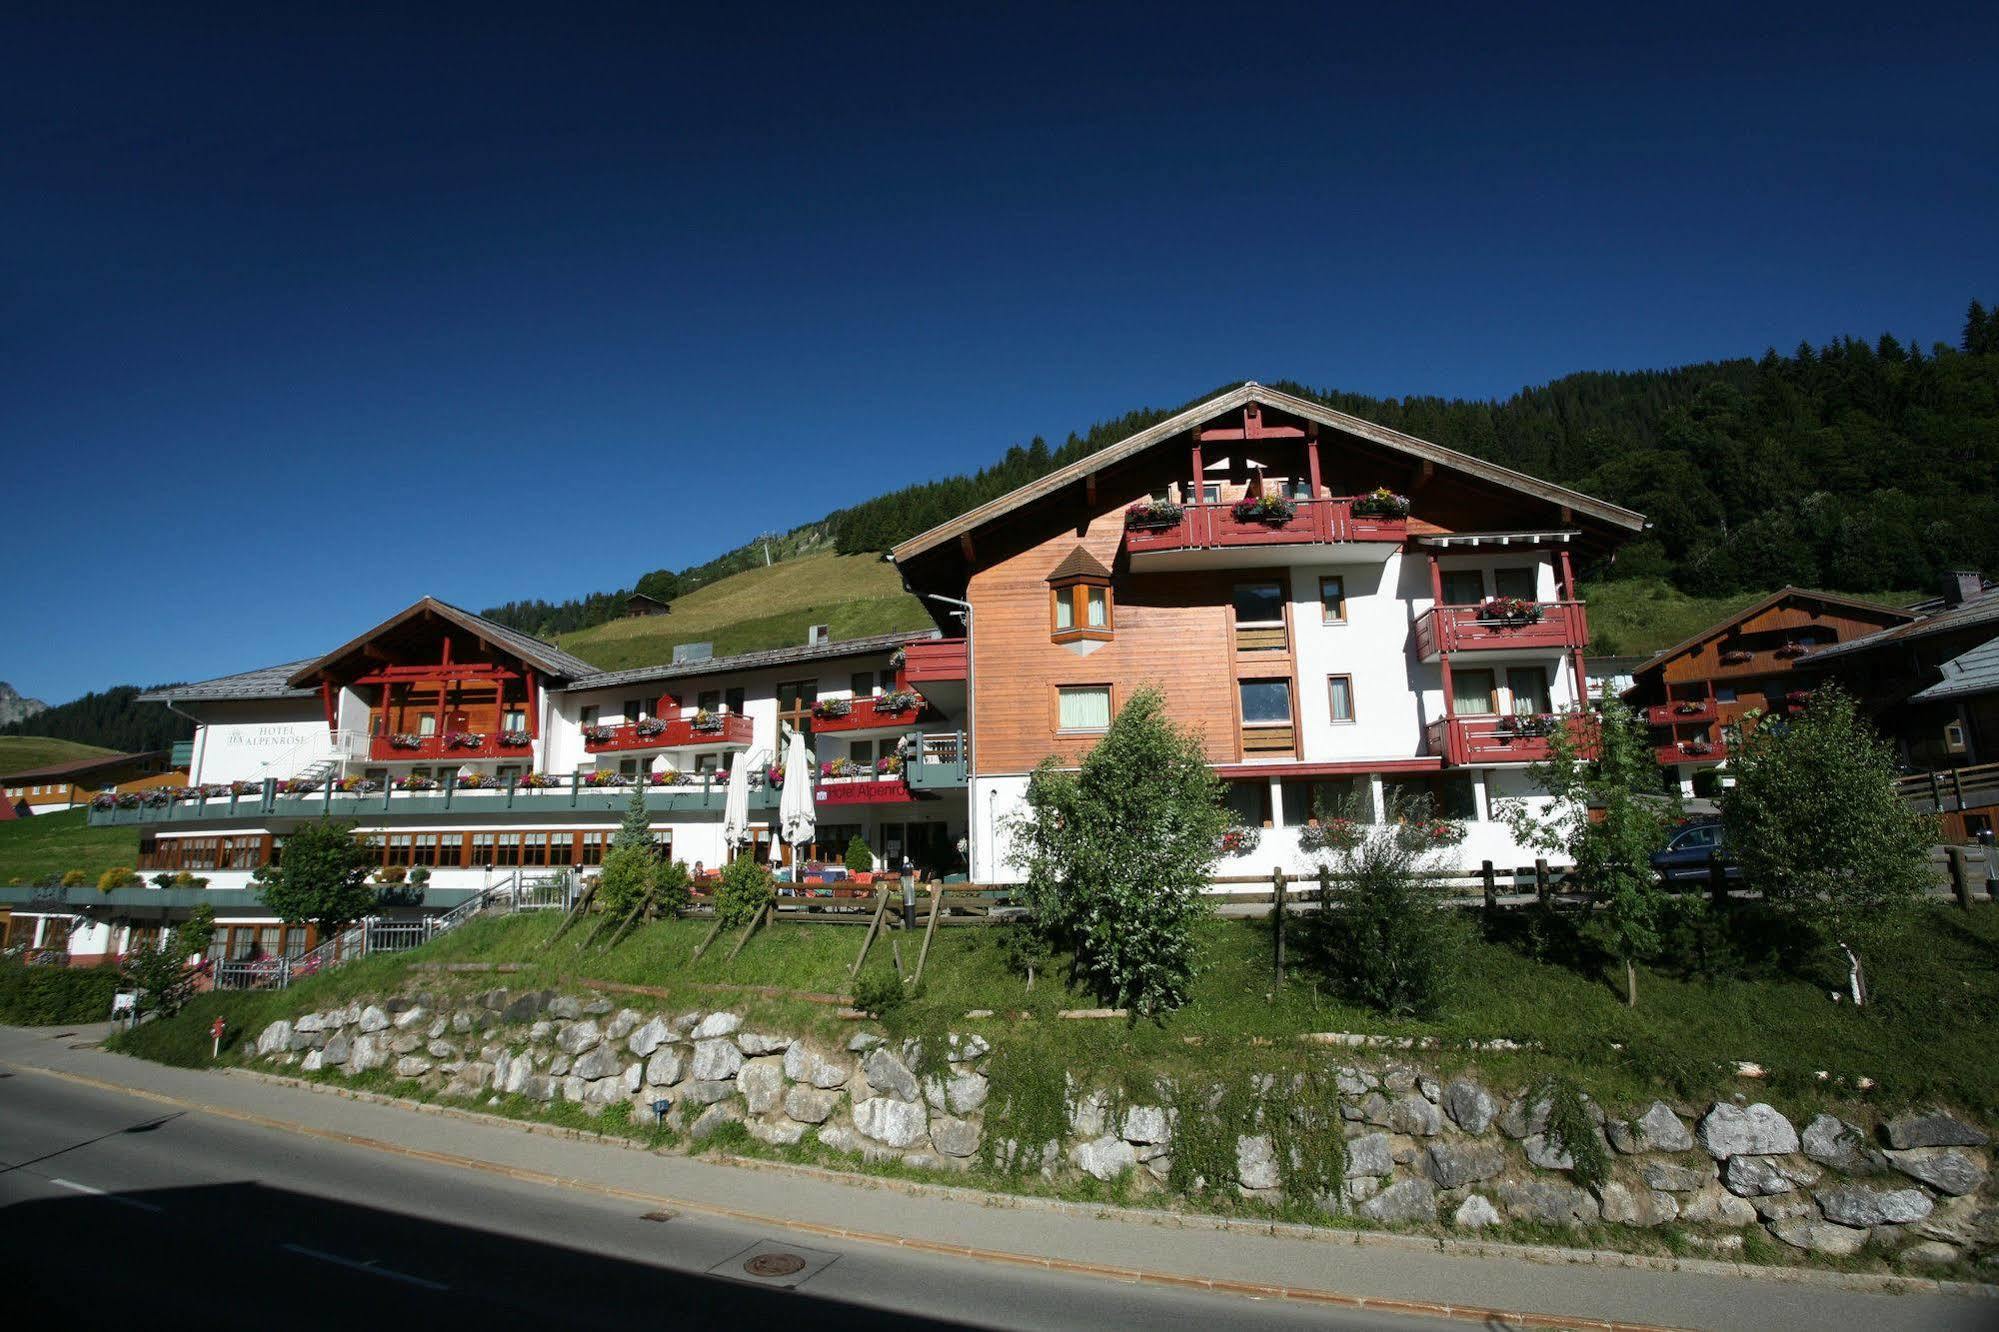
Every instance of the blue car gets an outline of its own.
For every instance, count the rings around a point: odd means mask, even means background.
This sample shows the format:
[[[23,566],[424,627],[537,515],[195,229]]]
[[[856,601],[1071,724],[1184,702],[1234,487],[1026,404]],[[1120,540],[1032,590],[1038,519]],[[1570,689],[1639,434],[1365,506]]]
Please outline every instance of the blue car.
[[[1732,880],[1740,877],[1740,869],[1726,851],[1722,826],[1717,820],[1688,824],[1674,833],[1665,848],[1651,855],[1651,864],[1667,882],[1682,883],[1707,880],[1710,855],[1718,851],[1722,856],[1725,878]]]

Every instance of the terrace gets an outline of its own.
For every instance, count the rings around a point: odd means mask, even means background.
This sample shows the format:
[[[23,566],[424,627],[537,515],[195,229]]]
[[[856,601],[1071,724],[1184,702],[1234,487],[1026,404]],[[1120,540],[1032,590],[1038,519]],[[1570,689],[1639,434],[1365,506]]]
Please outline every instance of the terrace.
[[[1451,716],[1431,722],[1425,731],[1428,751],[1443,758],[1448,766],[1479,766],[1544,762],[1551,756],[1550,739],[1561,725],[1576,726],[1574,719],[1551,714]]]
[[[753,722],[747,715],[699,711],[685,718],[651,718],[619,724],[583,727],[582,734],[586,752],[597,753],[704,747],[748,747],[753,741]]]
[[[1381,512],[1385,502],[1369,497],[1280,498],[1274,495],[1260,501],[1214,502],[1136,506],[1127,512],[1124,539],[1127,552],[1134,558],[1165,553],[1302,544],[1384,543],[1383,553],[1403,543],[1409,530],[1405,504],[1401,513]]]
[[[1587,616],[1581,601],[1540,602],[1509,598],[1494,598],[1477,605],[1440,605],[1424,613],[1415,626],[1420,658],[1432,662],[1445,653],[1470,651],[1577,650],[1588,641]]]

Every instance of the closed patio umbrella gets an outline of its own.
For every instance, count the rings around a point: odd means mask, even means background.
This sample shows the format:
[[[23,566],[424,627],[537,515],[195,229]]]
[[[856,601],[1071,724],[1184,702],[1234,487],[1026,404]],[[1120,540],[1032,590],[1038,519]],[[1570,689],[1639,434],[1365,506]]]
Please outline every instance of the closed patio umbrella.
[[[816,815],[813,786],[803,732],[793,730],[785,760],[786,779],[780,801],[780,826],[784,839],[795,848],[811,840],[816,828]]]
[[[739,754],[731,768],[726,790],[722,827],[726,856],[748,839],[749,767],[747,755]]]

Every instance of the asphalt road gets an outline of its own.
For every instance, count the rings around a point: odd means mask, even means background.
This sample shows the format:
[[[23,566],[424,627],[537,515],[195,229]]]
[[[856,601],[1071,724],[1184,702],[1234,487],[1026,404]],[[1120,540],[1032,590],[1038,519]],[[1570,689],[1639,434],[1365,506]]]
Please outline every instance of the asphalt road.
[[[1387,1328],[1463,1327],[1420,1318],[1140,1286],[926,1255],[865,1244],[795,1243],[784,1235],[695,1215],[650,1216],[612,1199],[334,1144],[0,1069],[0,1245],[9,1273],[0,1283],[0,1320],[13,1327],[70,1326],[334,1327],[421,1326],[770,1327],[785,1319],[816,1326]],[[744,1266],[762,1252],[804,1259],[799,1270],[760,1279]]]

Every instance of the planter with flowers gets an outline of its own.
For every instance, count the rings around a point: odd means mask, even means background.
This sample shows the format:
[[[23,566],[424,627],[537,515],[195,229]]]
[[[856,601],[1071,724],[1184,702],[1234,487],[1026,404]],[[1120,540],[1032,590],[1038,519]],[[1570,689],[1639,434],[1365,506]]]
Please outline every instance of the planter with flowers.
[[[350,777],[339,778],[333,786],[336,791],[346,794],[371,794],[379,791],[382,787],[378,781],[363,777]]]
[[[1280,527],[1290,522],[1296,515],[1296,506],[1292,501],[1280,495],[1266,493],[1255,497],[1247,497],[1236,502],[1231,508],[1231,515],[1238,523],[1249,524],[1255,523],[1273,527]]]
[[[835,757],[825,761],[821,769],[822,777],[829,780],[845,779],[857,775],[859,770],[853,760],[847,757]]]
[[[1233,822],[1222,831],[1217,843],[1218,854],[1225,857],[1246,855],[1255,851],[1260,843],[1262,829],[1256,826],[1240,822]]]
[[[1774,650],[1774,655],[1779,658],[1786,659],[1796,659],[1806,654],[1809,649],[1806,645],[1795,641],[1786,641]]]
[[[453,782],[455,790],[475,790],[496,788],[499,784],[496,778],[481,773],[471,773],[458,775]]]
[[[1749,650],[1740,648],[1732,648],[1721,651],[1720,662],[1725,665],[1741,665],[1749,663],[1752,659],[1753,655]]]
[[[444,734],[442,744],[445,749],[459,749],[474,750],[482,748],[486,742],[485,734],[466,731],[454,731]]]
[[[1685,700],[1674,705],[1673,711],[1679,716],[1697,716],[1706,712],[1709,706],[1707,702],[1699,700]]]
[[[1347,521],[1348,535],[1354,539],[1401,540],[1406,536],[1410,501],[1408,497],[1382,487],[1350,501]]]
[[[416,750],[422,748],[424,737],[416,733],[409,733],[405,732],[392,734],[389,741],[392,748],[404,750]]]
[[[278,788],[279,793],[287,795],[304,795],[316,793],[320,788],[320,783],[312,780],[294,778],[285,780],[279,783]]]
[[[1508,714],[1501,717],[1498,724],[1498,733],[1504,738],[1544,738],[1553,734],[1558,719],[1552,714]]]
[[[815,701],[812,707],[812,715],[815,719],[824,720],[844,718],[850,715],[854,702],[847,698],[826,698]]]
[[[891,777],[903,775],[906,762],[902,756],[892,754],[883,756],[876,760],[874,767],[875,773],[879,776]]]
[[[518,785],[521,789],[532,790],[552,789],[561,785],[558,779],[550,774],[529,772],[518,779]]]
[[[1410,511],[1410,501],[1408,497],[1394,492],[1385,486],[1353,499],[1351,510],[1352,516],[1388,519],[1402,519],[1407,517]]]
[[[1124,525],[1126,530],[1159,531],[1178,525],[1184,517],[1184,509],[1180,505],[1169,500],[1147,499],[1130,505],[1124,512]]]
[[[615,788],[631,784],[631,778],[623,773],[607,769],[600,769],[590,772],[584,779],[584,785],[593,789]]]
[[[528,731],[521,729],[509,729],[499,733],[498,742],[502,747],[517,748],[525,748],[531,744],[532,739]]]
[[[666,723],[663,719],[656,717],[645,717],[633,724],[633,733],[641,737],[652,737],[662,734],[666,729]]]
[[[615,738],[617,731],[614,726],[596,723],[583,725],[580,729],[581,734],[586,743],[605,743]]]
[[[411,776],[396,780],[393,785],[395,790],[416,793],[436,791],[440,789],[440,782],[434,778],[423,776]]]
[[[1518,626],[1537,623],[1544,619],[1545,609],[1541,603],[1533,599],[1513,596],[1495,596],[1487,599],[1477,608],[1480,620],[1496,623],[1503,626]]]
[[[717,733],[723,729],[724,719],[723,715],[702,707],[696,711],[690,721],[690,728],[697,733]]]
[[[1715,750],[1714,744],[1710,741],[1699,739],[1680,741],[1678,747],[1681,753],[1690,756],[1699,757],[1711,755]]]
[[[874,711],[880,716],[899,716],[914,712],[924,706],[926,701],[918,691],[907,689],[897,689],[880,695],[873,700]]]
[[[1306,826],[1299,831],[1298,840],[1301,851],[1310,854],[1350,850],[1358,846],[1363,834],[1361,825],[1354,820],[1341,816],[1334,816]]]

